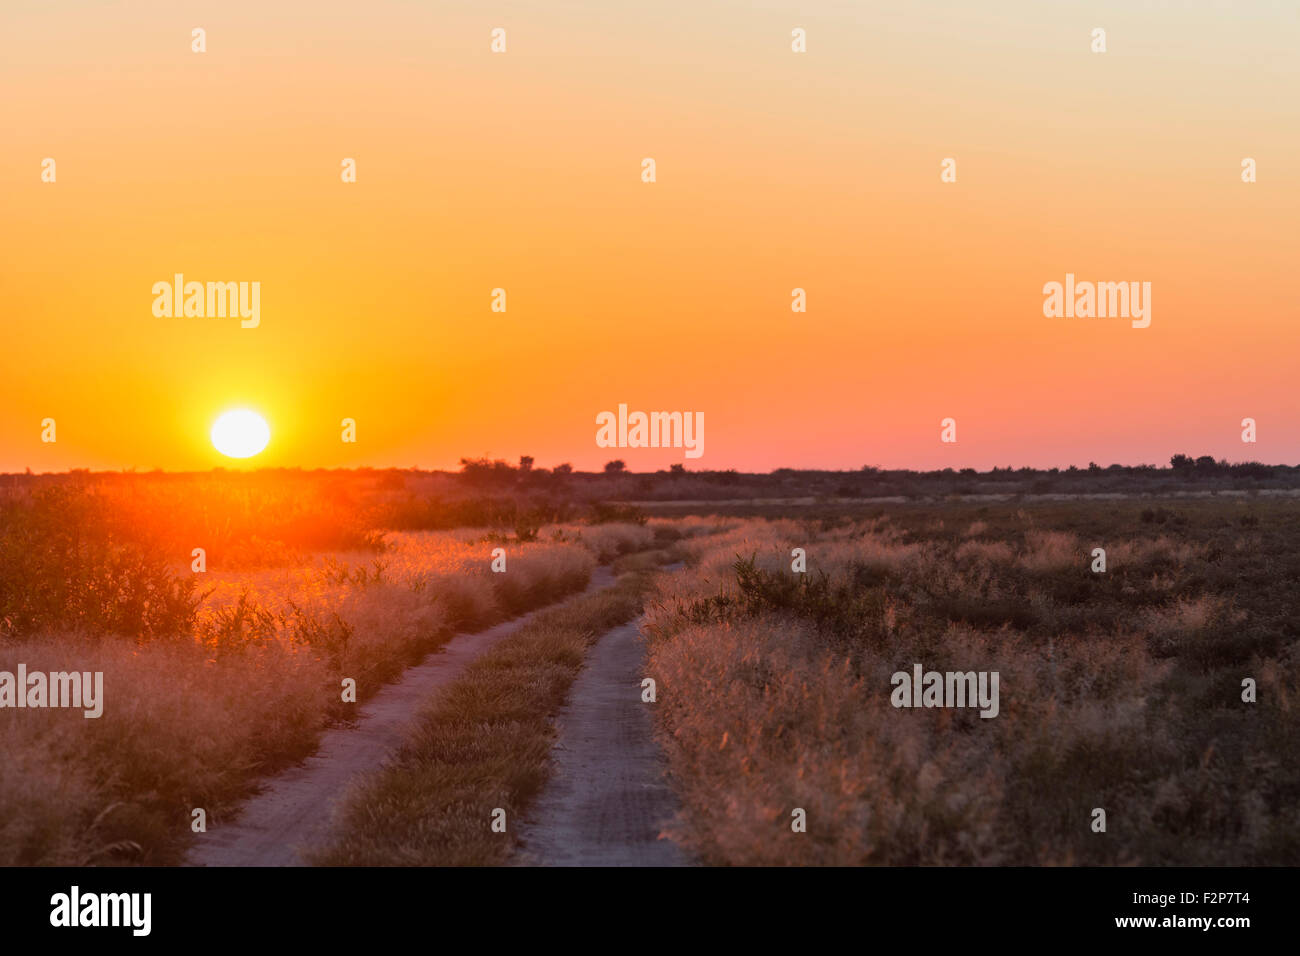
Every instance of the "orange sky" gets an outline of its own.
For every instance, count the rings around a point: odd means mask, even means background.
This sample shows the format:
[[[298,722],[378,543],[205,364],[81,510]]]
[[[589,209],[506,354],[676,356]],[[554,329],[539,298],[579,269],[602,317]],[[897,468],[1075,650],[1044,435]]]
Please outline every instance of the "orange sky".
[[[274,438],[252,465],[453,467],[461,456],[518,457],[591,469],[620,456],[633,468],[920,467],[1166,462],[1172,453],[1300,462],[1298,256],[1300,240],[1300,21],[1294,3],[941,3],[931,2],[755,4],[461,3],[14,3],[0,11],[0,288],[5,296],[0,471],[230,466],[207,442],[212,419],[234,405],[261,410]],[[597,448],[595,416],[624,402],[634,409],[703,412],[706,452]],[[1042,316],[1044,282],[1086,279],[1152,283],[1152,323]],[[179,272],[196,281],[260,281],[262,320],[154,317],[152,285]],[[1258,445],[1240,442],[1241,418],[1258,420]],[[508,53],[490,53],[490,30],[506,27]],[[943,417],[957,419],[957,444],[938,441]],[[1259,182],[1241,183],[1241,158],[1256,158]],[[808,53],[790,52],[792,28],[808,30]],[[808,313],[790,312],[792,288],[807,289]],[[939,182],[943,158],[957,158],[958,182]],[[1090,31],[1106,28],[1108,52],[1090,53]],[[358,182],[340,182],[342,158],[357,159]],[[191,28],[207,30],[207,53],[191,53]],[[656,158],[658,182],[641,183],[640,161]],[[493,288],[507,289],[507,313],[489,311]],[[357,420],[357,443],[340,441],[342,418]],[[42,158],[57,160],[57,182],[41,183]],[[57,443],[40,441],[44,418],[57,420]]]

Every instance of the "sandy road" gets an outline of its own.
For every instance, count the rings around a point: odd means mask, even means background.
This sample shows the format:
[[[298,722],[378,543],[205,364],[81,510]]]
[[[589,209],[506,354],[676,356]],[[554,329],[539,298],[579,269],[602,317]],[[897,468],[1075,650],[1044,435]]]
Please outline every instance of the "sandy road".
[[[410,722],[435,692],[457,678],[474,658],[516,630],[535,615],[536,611],[479,633],[458,635],[420,664],[406,670],[399,682],[387,686],[361,707],[357,724],[325,732],[317,752],[303,763],[269,780],[264,789],[245,803],[236,821],[197,835],[186,861],[191,866],[304,866],[299,851],[313,847],[327,835],[333,807],[357,776],[378,769],[406,737]],[[596,569],[583,596],[613,585],[615,577],[608,567]]]
[[[569,700],[559,716],[552,777],[519,829],[521,848],[515,863],[526,865],[561,866],[677,866],[689,862],[675,844],[658,838],[662,826],[677,810],[676,800],[664,777],[664,764],[652,736],[651,704],[641,702],[644,648],[637,621],[609,631],[589,650],[583,671],[574,682]]]

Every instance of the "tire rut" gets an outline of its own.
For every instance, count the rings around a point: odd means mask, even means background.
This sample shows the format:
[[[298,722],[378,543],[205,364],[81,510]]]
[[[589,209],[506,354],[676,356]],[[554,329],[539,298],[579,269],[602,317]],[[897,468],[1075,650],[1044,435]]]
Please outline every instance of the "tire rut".
[[[547,608],[540,609],[474,634],[459,634],[362,705],[355,723],[323,733],[317,752],[300,764],[269,779],[258,793],[245,802],[234,821],[198,835],[185,860],[188,866],[306,866],[300,854],[328,837],[334,807],[356,778],[380,768],[407,737],[411,722],[434,694],[460,676],[469,663]],[[611,587],[616,578],[607,566],[595,570],[585,591],[546,607],[551,607]]]
[[[663,825],[675,815],[679,805],[664,776],[665,764],[653,737],[650,704],[640,700],[645,646],[636,621],[606,632],[588,652],[584,668],[573,684],[569,700],[558,717],[551,779],[526,816],[519,833],[521,846],[515,862],[520,865],[563,866],[680,866],[690,862],[678,846],[660,836]]]

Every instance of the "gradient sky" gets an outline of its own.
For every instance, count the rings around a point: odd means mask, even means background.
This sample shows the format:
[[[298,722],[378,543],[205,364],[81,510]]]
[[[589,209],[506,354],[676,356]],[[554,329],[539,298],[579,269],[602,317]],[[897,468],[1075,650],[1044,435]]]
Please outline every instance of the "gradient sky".
[[[255,465],[453,467],[461,456],[534,457],[587,470],[620,456],[633,468],[911,467],[1165,463],[1172,453],[1300,462],[1300,184],[1300,15],[1294,2],[724,2],[288,2],[132,3],[7,0],[0,9],[0,282],[6,313],[0,357],[0,471],[229,466],[207,442],[212,419],[233,405],[260,409],[274,433]],[[1151,281],[1154,321],[1140,331],[1122,319],[1044,319],[1042,285],[1069,272],[1082,279]],[[247,330],[231,319],[154,318],[151,286],[179,271],[189,279],[261,281],[261,327]],[[618,406],[705,413],[705,454],[596,447],[596,414]],[[939,443],[940,419],[957,419],[958,443]],[[1239,422],[1258,420],[1259,444],[1242,445]],[[940,160],[957,158],[958,183],[940,183]],[[489,32],[506,27],[509,52],[492,55]],[[807,289],[809,312],[790,312],[791,288]],[[1258,183],[1240,182],[1242,157],[1258,160]],[[808,30],[808,53],[790,53],[792,28]],[[340,182],[341,158],[357,159],[358,183]],[[1092,28],[1106,28],[1108,53],[1089,52]],[[508,313],[489,311],[492,288],[507,289]],[[341,418],[357,420],[357,444],[340,442]],[[644,156],[658,161],[658,183],[639,181]],[[58,183],[39,181],[45,156],[57,159]],[[43,418],[57,419],[58,443],[40,442]],[[208,53],[190,52],[194,26],[206,28]]]

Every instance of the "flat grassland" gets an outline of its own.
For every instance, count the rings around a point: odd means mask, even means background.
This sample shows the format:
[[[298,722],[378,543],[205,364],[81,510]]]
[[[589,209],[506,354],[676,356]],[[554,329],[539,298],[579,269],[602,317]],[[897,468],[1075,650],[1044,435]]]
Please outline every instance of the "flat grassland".
[[[483,494],[439,497],[398,475],[325,475],[19,479],[0,488],[0,671],[103,671],[104,716],[86,720],[80,710],[0,708],[0,865],[174,863],[185,853],[194,806],[219,823],[266,776],[311,753],[323,728],[351,719],[356,707],[340,698],[345,677],[364,699],[455,633],[480,629],[582,590],[597,564],[616,562],[639,577],[581,617],[554,615],[471,672],[478,680],[550,680],[540,698],[515,681],[495,696],[466,683],[425,715],[428,727],[465,746],[474,721],[527,711],[527,733],[491,752],[492,779],[522,804],[544,779],[548,720],[600,626],[643,612],[658,739],[684,810],[669,835],[707,864],[1294,864],[1300,861],[1300,734],[1296,722],[1300,576],[1300,506],[1290,497],[961,501],[746,506],[744,515],[652,518],[625,503]],[[936,671],[998,671],[1000,714],[985,720],[973,709],[891,707],[891,675],[917,665]],[[455,829],[458,800],[394,776],[377,789]],[[392,862],[391,834],[357,826],[321,862]],[[419,862],[502,862],[501,844],[447,854],[454,833],[417,853]],[[687,567],[645,580],[669,555]],[[506,550],[508,572],[490,570],[495,548]],[[806,811],[807,832],[791,831],[792,810]],[[794,548],[806,552],[807,572],[792,571]],[[1095,808],[1106,810],[1106,833],[1092,830]],[[1092,571],[1095,548],[1106,550],[1106,572]],[[487,766],[461,767],[471,783]]]
[[[703,862],[716,864],[1063,865],[1078,864],[1293,865],[1300,861],[1300,654],[1300,506],[1262,501],[1183,501],[1170,508],[1134,501],[899,507],[866,519],[802,521],[745,519],[724,536],[683,542],[689,568],[664,578],[648,605],[649,672],[659,681],[659,736],[685,809],[672,834]],[[1000,672],[1000,714],[991,720],[968,708],[903,709],[891,706],[891,675],[920,663],[928,670]],[[806,549],[808,573],[791,572],[792,548]],[[792,809],[806,811],[807,833],[792,832]],[[1106,572],[1093,572],[1093,549],[1106,549]],[[1092,830],[1096,808],[1106,810],[1106,832]],[[1255,703],[1242,700],[1245,679],[1255,683]]]
[[[520,528],[390,531],[362,525],[348,502],[277,486],[259,487],[217,480],[182,494],[153,485],[106,486],[90,481],[25,490],[0,502],[0,672],[103,672],[103,715],[88,720],[81,709],[0,708],[0,865],[175,863],[190,837],[192,808],[203,808],[210,824],[219,823],[262,778],[312,753],[323,728],[352,719],[357,703],[344,700],[344,679],[354,681],[358,703],[458,632],[479,630],[584,589],[596,564],[651,546],[657,532],[643,521]],[[194,571],[193,547],[206,546],[206,570]],[[506,573],[492,572],[493,551],[504,549]]]

